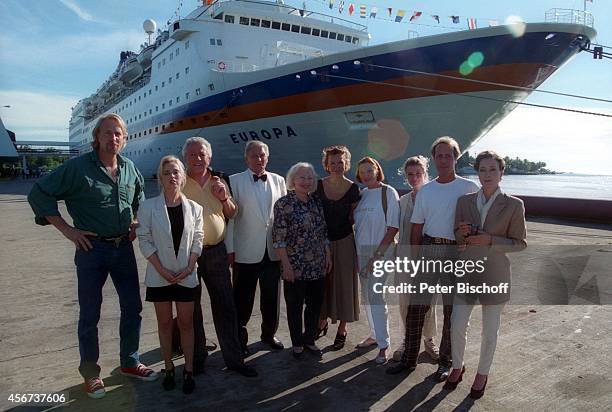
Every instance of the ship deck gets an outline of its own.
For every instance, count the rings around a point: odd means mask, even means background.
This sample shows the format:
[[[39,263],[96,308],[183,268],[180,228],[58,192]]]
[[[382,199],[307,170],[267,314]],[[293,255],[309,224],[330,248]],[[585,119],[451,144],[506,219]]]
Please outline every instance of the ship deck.
[[[416,371],[406,377],[385,375],[385,366],[377,366],[373,361],[377,351],[357,351],[353,346],[369,333],[366,318],[362,309],[361,320],[350,325],[346,347],[337,353],[326,350],[321,362],[308,357],[296,362],[288,349],[274,353],[258,342],[251,342],[250,348],[256,353],[246,360],[258,370],[259,378],[246,378],[226,370],[219,349],[208,357],[206,373],[196,377],[197,391],[188,397],[179,390],[164,393],[160,383],[135,382],[118,374],[118,335],[119,307],[111,282],[107,282],[99,327],[102,376],[108,391],[106,398],[94,401],[85,396],[77,369],[79,360],[76,332],[78,308],[72,246],[52,227],[36,227],[26,197],[32,182],[0,181],[1,227],[0,258],[4,268],[0,286],[0,361],[3,377],[0,381],[0,409],[5,410],[43,410],[49,407],[20,407],[7,401],[9,394],[29,392],[63,392],[68,394],[67,410],[92,411],[239,410],[441,410],[494,410],[498,411],[549,410],[612,410],[612,379],[609,373],[612,342],[612,305],[508,305],[504,310],[498,347],[485,397],[473,403],[467,396],[477,365],[481,319],[480,310],[474,310],[466,354],[466,377],[455,392],[448,392],[430,378],[437,367],[422,353]],[[596,245],[602,251],[612,251],[612,232],[608,226],[538,218],[528,221],[529,245]],[[143,301],[141,350],[143,362],[159,370],[162,366],[153,305]],[[207,337],[218,343],[212,323],[208,294],[204,293],[203,304]],[[393,348],[399,343],[397,307],[390,307],[391,342]],[[283,301],[278,336],[286,345],[290,343]],[[252,340],[258,336],[260,314],[257,305],[249,326]],[[335,328],[332,324],[329,334],[318,342],[325,347],[333,342]],[[136,252],[142,277],[146,261]],[[538,273],[523,273],[518,278],[535,277]],[[182,358],[175,362],[180,367]]]

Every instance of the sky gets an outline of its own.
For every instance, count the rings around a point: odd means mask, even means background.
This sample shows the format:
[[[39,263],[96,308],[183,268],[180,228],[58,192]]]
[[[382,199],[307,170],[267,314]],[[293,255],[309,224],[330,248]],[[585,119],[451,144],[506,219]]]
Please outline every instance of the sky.
[[[147,18],[155,19],[160,27],[177,16],[178,0],[0,0],[0,13],[3,23],[0,29],[0,115],[6,127],[16,133],[18,140],[67,140],[70,109],[79,99],[90,95],[115,70],[121,50],[137,50],[146,39],[141,23]],[[470,153],[491,148],[504,155],[546,162],[549,169],[566,172],[612,175],[612,118],[594,116],[521,106],[516,109],[470,149]],[[372,36],[370,45],[407,38],[409,30],[417,31],[420,36],[442,33],[454,28],[447,16],[460,15],[462,22],[458,27],[466,29],[466,17],[474,17],[481,27],[491,18],[503,23],[510,16],[518,16],[527,22],[544,21],[544,13],[553,7],[583,10],[584,0],[513,0],[504,2],[487,0],[447,0],[411,1],[368,0],[354,3],[378,7],[380,16],[387,7],[407,10],[407,18],[416,10],[424,13],[414,24],[402,24],[376,19],[359,19],[357,12],[351,20],[361,23],[365,21]],[[580,53],[544,83],[540,89],[612,100],[612,59],[594,60],[591,54]],[[551,105],[602,113],[612,114],[612,104],[534,93],[525,101],[530,103]],[[612,47],[612,0],[594,0],[587,3],[587,10],[593,13],[598,36],[595,42]],[[327,0],[306,1],[306,8],[335,14],[327,8]],[[196,8],[197,0],[182,0],[181,16]],[[303,0],[285,0],[286,4],[301,5]],[[440,26],[431,17],[432,13],[440,16]]]

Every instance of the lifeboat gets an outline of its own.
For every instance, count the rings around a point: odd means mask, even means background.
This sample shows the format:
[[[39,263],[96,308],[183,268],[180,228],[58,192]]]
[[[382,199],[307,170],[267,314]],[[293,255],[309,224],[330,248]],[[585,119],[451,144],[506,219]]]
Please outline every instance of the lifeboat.
[[[143,68],[139,62],[136,56],[131,56],[126,62],[124,67],[119,76],[119,79],[124,82],[130,82],[136,79],[143,74]]]

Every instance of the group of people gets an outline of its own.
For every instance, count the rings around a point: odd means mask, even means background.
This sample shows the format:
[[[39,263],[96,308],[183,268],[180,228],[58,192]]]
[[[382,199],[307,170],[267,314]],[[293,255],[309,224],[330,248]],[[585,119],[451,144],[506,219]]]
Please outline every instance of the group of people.
[[[322,166],[329,175],[319,180],[312,164],[301,162],[291,166],[285,178],[267,170],[269,147],[261,141],[249,141],[245,148],[246,171],[229,176],[211,169],[212,148],[202,136],[186,139],[182,152],[183,161],[173,155],[161,158],[157,174],[160,195],[144,200],[144,180],[132,162],[119,154],[126,143],[127,129],[122,117],[112,113],[100,118],[93,131],[93,151],[68,161],[35,184],[28,198],[38,224],[51,224],[76,245],[75,259],[80,310],[78,328],[81,373],[86,393],[93,398],[105,396],[104,382],[100,379],[98,331],[103,285],[110,274],[120,302],[120,373],[149,382],[158,379],[158,373],[139,362],[138,351],[142,308],[137,267],[132,242],[138,236],[140,251],[147,260],[145,300],[154,304],[164,365],[162,386],[168,391],[176,388],[173,351],[178,345],[183,352],[182,391],[189,394],[196,388],[193,376],[203,372],[207,352],[201,303],[202,282],[209,292],[213,321],[226,367],[250,378],[259,373],[244,361],[250,354],[247,326],[252,313],[258,283],[260,289],[261,341],[277,351],[285,347],[278,337],[281,279],[293,356],[300,359],[305,351],[319,357],[323,355],[315,340],[328,333],[329,321],[339,324],[331,350],[342,350],[347,340],[347,323],[358,320],[362,301],[371,332],[356,347],[378,346],[377,363],[386,363],[390,346],[387,299],[372,288],[375,262],[402,256],[431,259],[488,256],[488,269],[478,276],[510,282],[510,265],[505,253],[524,249],[526,235],[523,202],[502,192],[499,186],[504,170],[504,160],[491,150],[479,154],[474,165],[482,186],[454,174],[460,151],[457,141],[447,136],[434,141],[431,154],[439,176],[428,183],[428,160],[421,155],[407,159],[401,171],[412,190],[400,198],[397,191],[386,184],[383,169],[377,160],[368,156],[358,161],[355,178],[364,188],[346,177],[351,168],[351,154],[345,146],[333,146],[323,149]],[[462,379],[467,326],[474,304],[481,303],[483,312],[483,338],[480,361],[470,396],[477,398],[483,395],[494,354],[502,309],[509,295],[443,295],[444,320],[439,350],[434,341],[436,333],[435,294],[400,295],[399,311],[404,341],[392,355],[397,364],[386,369],[391,375],[415,369],[422,337],[426,352],[440,364],[435,376],[451,391]],[[453,280],[446,273],[428,273],[428,283],[450,284]],[[57,203],[63,199],[74,225],[62,219]]]

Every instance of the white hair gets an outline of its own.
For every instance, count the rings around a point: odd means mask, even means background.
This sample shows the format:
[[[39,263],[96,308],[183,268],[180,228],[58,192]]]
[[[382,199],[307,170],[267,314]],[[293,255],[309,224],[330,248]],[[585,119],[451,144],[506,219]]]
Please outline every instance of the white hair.
[[[286,178],[286,186],[287,190],[295,190],[294,178],[298,171],[302,169],[306,169],[310,170],[313,176],[313,182],[312,186],[309,191],[311,193],[315,191],[317,186],[317,175],[312,164],[305,162],[298,162],[292,166],[287,173]]]
[[[189,145],[197,143],[202,145],[210,157],[212,157],[212,150],[211,145],[207,140],[202,137],[196,136],[187,139],[184,144],[182,150],[182,156],[185,161],[186,159],[187,149]]]
[[[258,147],[262,147],[267,157],[268,156],[269,158],[269,148],[267,144],[263,142],[255,140],[250,140],[246,145],[244,154],[246,158],[248,154],[251,150],[252,150]]]

